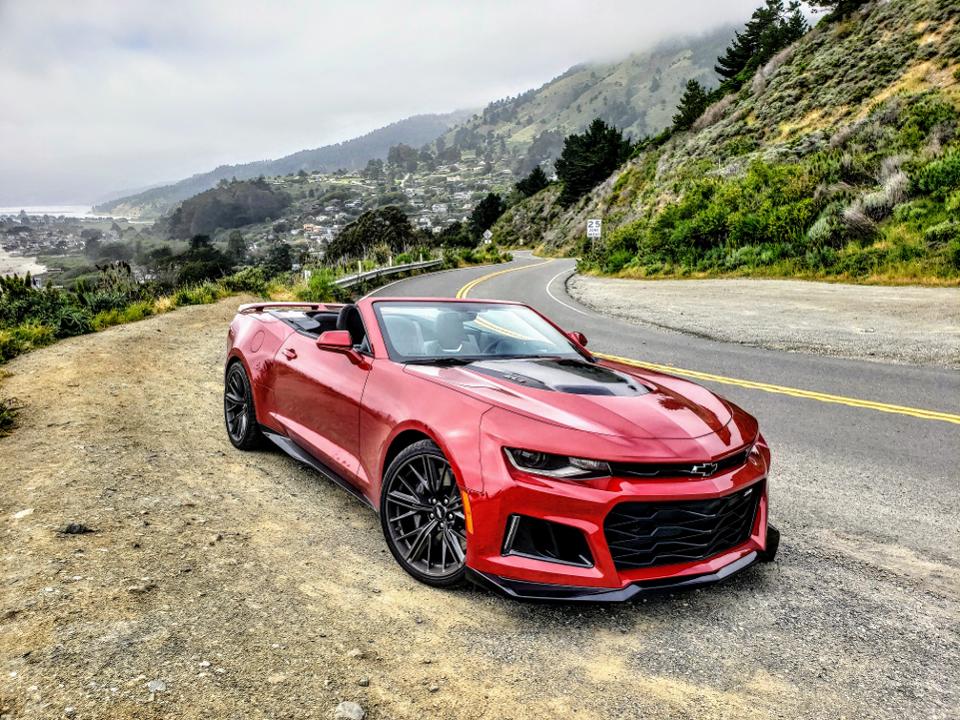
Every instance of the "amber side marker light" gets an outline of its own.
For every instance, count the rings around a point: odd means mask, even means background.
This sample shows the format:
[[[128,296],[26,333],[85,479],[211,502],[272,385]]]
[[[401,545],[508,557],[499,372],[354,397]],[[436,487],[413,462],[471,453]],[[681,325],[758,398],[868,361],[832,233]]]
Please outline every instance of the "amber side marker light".
[[[465,490],[461,490],[461,495],[463,503],[465,523],[465,527],[468,533],[473,534],[472,512],[468,496]]]

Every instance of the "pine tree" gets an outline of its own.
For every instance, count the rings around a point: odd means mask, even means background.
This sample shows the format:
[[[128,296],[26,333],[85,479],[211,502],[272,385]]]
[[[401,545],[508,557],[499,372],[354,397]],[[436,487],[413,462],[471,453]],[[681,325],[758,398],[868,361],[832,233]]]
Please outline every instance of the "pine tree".
[[[549,185],[549,180],[539,164],[529,174],[515,185],[517,191],[521,193],[524,197],[531,197],[545,188]]]
[[[565,138],[562,152],[555,165],[557,175],[563,186],[559,199],[562,205],[568,206],[581,197],[606,178],[630,156],[633,146],[616,127],[608,125],[598,117],[583,134],[571,134]]]
[[[474,209],[470,217],[470,224],[476,236],[478,236],[491,227],[506,209],[506,203],[497,193],[490,192]]]
[[[687,82],[685,91],[677,108],[677,112],[673,118],[673,125],[676,130],[688,130],[709,105],[709,96],[704,87],[695,79],[691,79]]]
[[[797,0],[791,0],[786,6],[782,0],[766,0],[765,4],[754,11],[742,32],[736,32],[733,41],[722,56],[718,58],[714,69],[724,80],[724,86],[731,90],[740,87],[761,66],[778,52],[798,39],[809,29]]]

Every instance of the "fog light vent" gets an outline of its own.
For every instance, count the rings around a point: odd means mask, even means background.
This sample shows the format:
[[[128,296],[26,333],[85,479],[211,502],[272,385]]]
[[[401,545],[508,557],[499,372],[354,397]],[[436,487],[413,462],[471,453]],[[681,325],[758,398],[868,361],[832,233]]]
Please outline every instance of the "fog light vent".
[[[514,514],[508,518],[502,555],[514,555],[552,562],[582,567],[592,567],[594,563],[584,533],[578,528],[537,518]]]

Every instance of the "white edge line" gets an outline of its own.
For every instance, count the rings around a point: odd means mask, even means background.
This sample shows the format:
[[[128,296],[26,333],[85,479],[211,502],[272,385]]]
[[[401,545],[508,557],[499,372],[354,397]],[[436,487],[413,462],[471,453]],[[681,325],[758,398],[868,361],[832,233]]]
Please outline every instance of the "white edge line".
[[[565,269],[561,271],[548,281],[545,287],[547,294],[556,302],[582,315],[589,317],[593,317],[592,314],[571,305],[565,302],[554,295],[550,288],[553,283],[562,275],[566,273],[572,273],[576,271],[575,269]]]

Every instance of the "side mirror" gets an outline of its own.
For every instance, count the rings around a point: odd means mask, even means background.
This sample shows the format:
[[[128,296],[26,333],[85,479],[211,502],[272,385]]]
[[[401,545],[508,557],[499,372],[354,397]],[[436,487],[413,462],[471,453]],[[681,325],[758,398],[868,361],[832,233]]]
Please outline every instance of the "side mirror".
[[[569,338],[581,346],[586,347],[588,342],[586,336],[582,332],[576,331],[572,331],[566,334]]]
[[[353,349],[352,339],[349,332],[345,330],[329,330],[322,333],[317,340],[317,345],[320,349],[334,351],[346,352]]]

